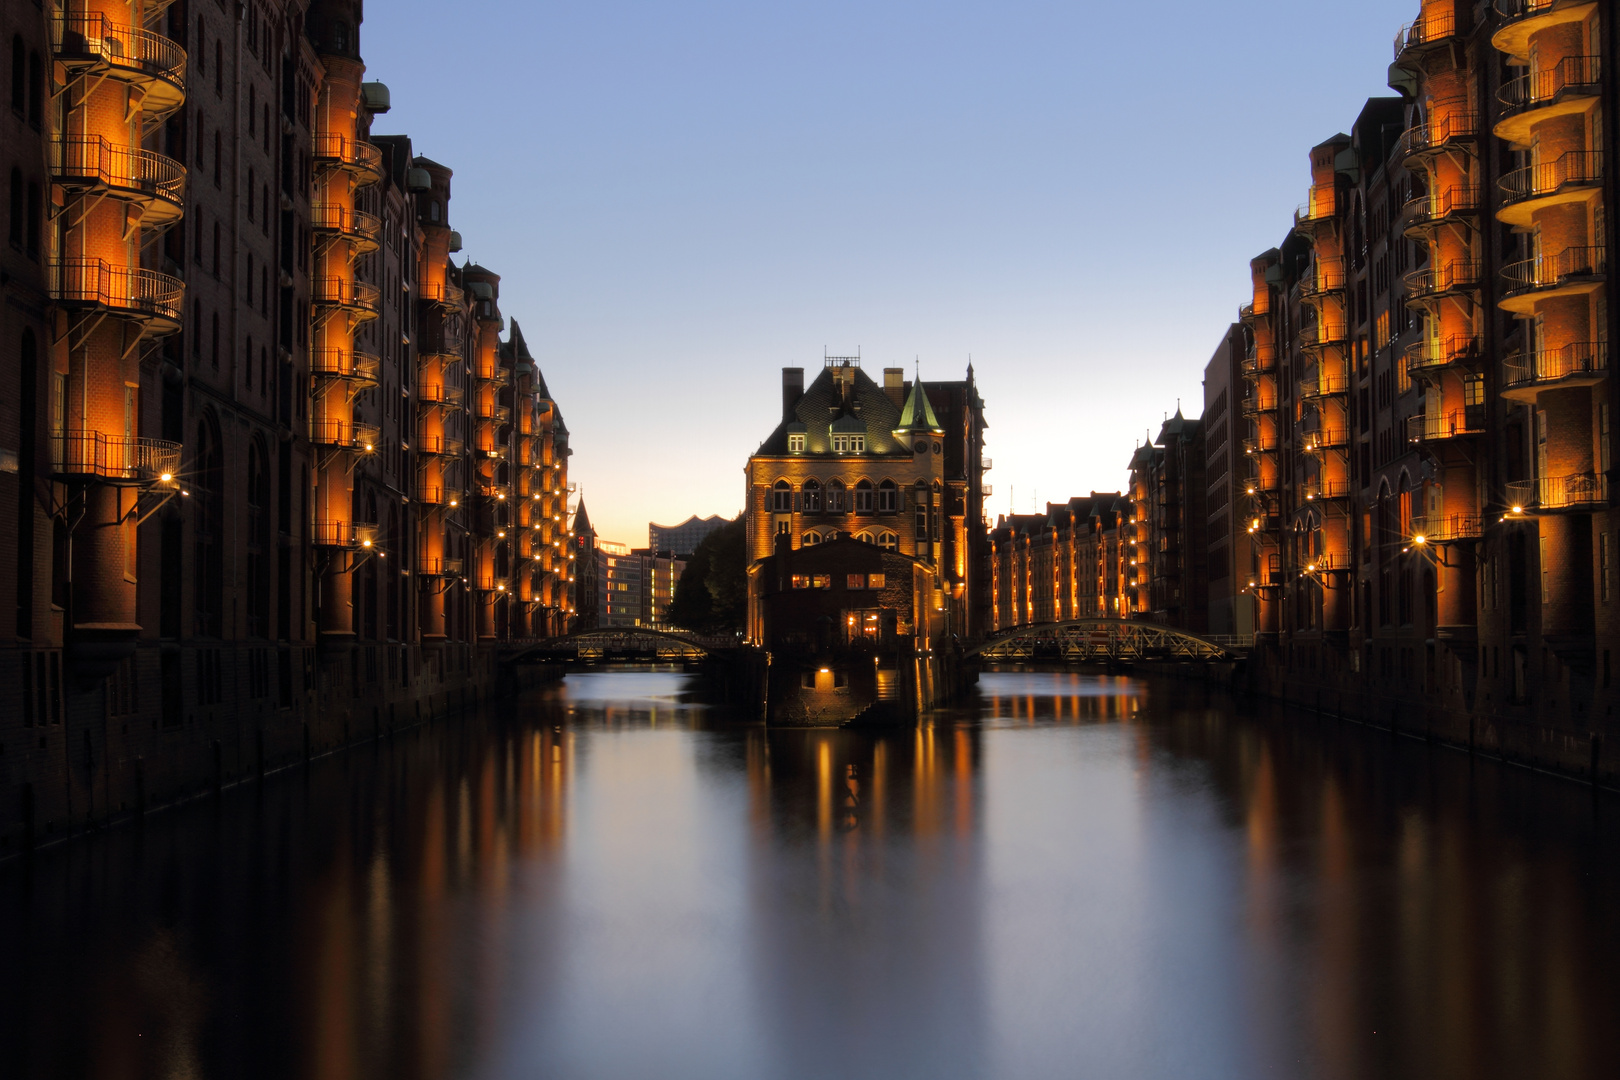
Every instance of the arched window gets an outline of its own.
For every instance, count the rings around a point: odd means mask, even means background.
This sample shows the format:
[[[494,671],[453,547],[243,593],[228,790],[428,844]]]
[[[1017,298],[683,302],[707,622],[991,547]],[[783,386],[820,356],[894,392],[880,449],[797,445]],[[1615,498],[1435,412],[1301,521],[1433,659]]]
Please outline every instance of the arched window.
[[[813,546],[820,543],[822,538],[819,532],[811,531],[804,534],[801,545],[805,547]]]
[[[822,508],[822,489],[819,481],[812,478],[806,481],[802,490],[802,508],[805,513],[819,513]]]
[[[14,35],[12,44],[11,107],[20,114],[24,112],[26,105],[26,50],[22,35]]]
[[[784,480],[778,480],[773,487],[772,498],[772,511],[778,513],[792,512],[793,507],[793,492],[791,486]]]
[[[14,246],[21,247],[24,238],[25,198],[25,186],[21,170],[14,167],[10,172],[9,185],[9,200],[8,233],[9,242]]]
[[[889,551],[898,551],[898,537],[893,531],[884,531],[879,535],[877,543],[882,548]]]
[[[856,485],[854,490],[853,509],[856,514],[870,514],[873,510],[873,489],[870,481],[862,479]]]
[[[847,507],[845,486],[841,480],[835,478],[828,483],[826,494],[826,508],[829,513],[845,513]]]
[[[880,484],[878,490],[878,512],[883,513],[895,513],[899,510],[898,491],[896,484],[891,480],[885,479]]]
[[[436,200],[429,201],[429,222],[435,224],[440,222],[441,211],[439,202]]]
[[[248,526],[247,537],[247,609],[249,634],[258,637],[269,637],[270,478],[267,453],[259,440],[255,439],[249,446],[247,480]]]
[[[856,539],[863,543],[870,544],[874,544],[874,539],[871,533],[863,531],[855,535],[855,539]]]
[[[37,130],[42,126],[45,89],[44,69],[39,52],[29,52],[29,124]]]
[[[337,21],[334,26],[333,40],[336,51],[340,53],[346,53],[349,49],[349,30],[347,24],[342,21]]]
[[[210,414],[198,424],[194,476],[189,500],[193,513],[194,632],[199,636],[218,637],[222,632],[223,594],[223,516],[224,456],[218,432]]]

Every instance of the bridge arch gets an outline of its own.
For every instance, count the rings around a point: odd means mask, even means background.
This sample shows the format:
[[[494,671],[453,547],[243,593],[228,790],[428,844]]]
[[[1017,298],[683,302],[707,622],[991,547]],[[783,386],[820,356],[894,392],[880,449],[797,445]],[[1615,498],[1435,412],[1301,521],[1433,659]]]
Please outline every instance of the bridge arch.
[[[514,652],[510,658],[512,662],[561,658],[584,659],[609,659],[617,657],[652,658],[661,661],[701,660],[710,657],[716,650],[736,644],[726,639],[675,631],[667,631],[641,627],[604,627],[585,630],[536,642]]]
[[[1213,662],[1237,659],[1234,643],[1219,642],[1161,625],[1138,620],[1093,618],[1016,627],[996,634],[966,652],[967,656],[990,660],[1029,660],[1057,658],[1067,661],[1171,660]]]

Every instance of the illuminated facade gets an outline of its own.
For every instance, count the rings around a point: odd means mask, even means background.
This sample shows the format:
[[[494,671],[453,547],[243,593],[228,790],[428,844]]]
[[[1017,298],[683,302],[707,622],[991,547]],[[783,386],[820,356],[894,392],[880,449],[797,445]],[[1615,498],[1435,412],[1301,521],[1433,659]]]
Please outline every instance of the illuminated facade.
[[[1134,553],[1133,504],[1124,493],[1094,493],[1059,504],[1048,504],[1044,514],[1002,516],[989,534],[989,568],[992,632],[1038,623],[1060,622],[1083,618],[1130,618],[1130,561]]]
[[[1243,308],[1244,519],[1253,550],[1246,582],[1266,663],[1255,666],[1262,684],[1279,695],[1336,703],[1344,710],[1570,772],[1615,771],[1603,739],[1614,708],[1613,653],[1620,646],[1614,560],[1619,521],[1610,505],[1615,386],[1608,376],[1606,337],[1614,311],[1605,276],[1611,177],[1602,148],[1613,141],[1607,4],[1564,0],[1496,0],[1493,6],[1426,0],[1396,38],[1390,81],[1400,97],[1370,99],[1354,127],[1311,150],[1309,194],[1284,242],[1252,262],[1253,294]]]
[[[449,226],[449,170],[413,155],[407,137],[370,135],[372,118],[389,110],[387,87],[363,80],[359,2],[59,1],[5,6],[0,23],[12,109],[0,115],[0,171],[7,180],[9,244],[0,246],[0,506],[0,527],[15,530],[0,585],[16,614],[0,632],[0,671],[19,690],[0,707],[0,844],[74,827],[236,780],[488,693],[494,670],[492,644],[564,632],[572,607],[566,428],[516,325],[504,338],[496,274],[449,260],[461,243]]]

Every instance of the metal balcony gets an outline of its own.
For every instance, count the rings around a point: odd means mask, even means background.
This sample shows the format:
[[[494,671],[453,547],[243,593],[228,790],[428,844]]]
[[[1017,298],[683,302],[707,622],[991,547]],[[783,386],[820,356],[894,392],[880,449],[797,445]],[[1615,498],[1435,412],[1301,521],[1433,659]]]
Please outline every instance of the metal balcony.
[[[1414,271],[1405,275],[1406,301],[1410,307],[1466,292],[1477,291],[1481,286],[1483,275],[1483,263],[1477,260],[1456,260],[1441,267]]]
[[[1528,146],[1531,125],[1555,116],[1584,111],[1599,94],[1602,78],[1601,57],[1591,56],[1567,56],[1551,67],[1526,74],[1505,82],[1498,90],[1498,98],[1504,107],[1494,130],[1497,137]]]
[[[1505,362],[1505,379],[1502,396],[1511,400],[1533,403],[1540,392],[1550,390],[1596,385],[1607,377],[1607,342],[1574,342],[1562,348],[1509,357]]]
[[[357,388],[365,388],[377,385],[380,380],[380,358],[375,355],[334,348],[312,350],[310,356],[310,373],[314,377],[348,381],[356,384]]]
[[[1410,236],[1424,235],[1438,227],[1476,216],[1484,209],[1483,189],[1476,185],[1455,185],[1435,193],[1427,193],[1414,197],[1403,206],[1401,216],[1405,223],[1404,232]]]
[[[1246,455],[1257,455],[1276,452],[1278,446],[1278,441],[1275,434],[1267,435],[1246,437],[1241,441]]]
[[[312,156],[318,169],[340,169],[355,174],[356,181],[362,185],[376,183],[383,179],[382,155],[380,148],[368,142],[336,133],[315,134],[312,139]]]
[[[1275,394],[1256,394],[1245,396],[1241,401],[1241,413],[1246,416],[1254,416],[1278,410],[1278,403]]]
[[[1328,427],[1324,426],[1303,433],[1300,442],[1301,452],[1313,455],[1320,455],[1330,451],[1343,451],[1349,444],[1348,429],[1341,427]]]
[[[1498,218],[1506,224],[1530,226],[1535,211],[1564,202],[1586,201],[1601,187],[1604,169],[1603,151],[1594,150],[1567,151],[1553,161],[1515,170],[1502,176],[1499,183],[1503,199]]]
[[[1437,47],[1447,44],[1457,36],[1458,28],[1454,11],[1433,11],[1404,26],[1397,32],[1394,42],[1394,58],[1397,63],[1412,60]]]
[[[423,282],[418,284],[418,299],[451,310],[462,310],[465,305],[465,293],[460,287],[448,282]]]
[[[419,384],[417,393],[419,403],[426,406],[457,410],[461,409],[464,399],[464,392],[462,387],[449,384],[442,382]]]
[[[1317,258],[1310,272],[1301,282],[1300,298],[1311,300],[1323,298],[1329,295],[1343,292],[1346,286],[1346,278],[1344,264],[1342,258]]]
[[[379,530],[375,523],[328,520],[312,520],[310,524],[311,530],[311,541],[314,546],[347,549],[368,549],[374,547]]]
[[[1505,291],[1499,305],[1505,310],[1523,314],[1533,314],[1536,302],[1555,296],[1589,294],[1602,287],[1606,274],[1606,249],[1603,245],[1569,247],[1555,255],[1546,255],[1507,264],[1501,270]]]
[[[1316,400],[1344,395],[1349,390],[1349,376],[1342,374],[1319,371],[1315,379],[1302,379],[1299,386],[1299,396],[1301,400]]]
[[[342,278],[328,277],[312,280],[312,302],[317,305],[345,311],[359,318],[374,318],[378,316],[380,295],[377,287],[368,283]]]
[[[362,454],[375,452],[380,440],[380,430],[377,426],[349,421],[311,418],[309,438],[311,443],[318,446],[348,450]]]
[[[1294,217],[1295,229],[1304,232],[1314,232],[1318,227],[1335,221],[1337,212],[1336,189],[1333,184],[1323,184],[1312,188],[1308,201],[1297,208]]]
[[[1481,349],[1481,339],[1477,337],[1456,335],[1443,341],[1417,341],[1406,349],[1408,372],[1414,375],[1441,370],[1458,365],[1466,365],[1478,360]]]
[[[56,14],[49,19],[52,56],[72,75],[102,76],[130,86],[136,105],[144,112],[158,117],[179,108],[185,101],[187,53],[177,42],[147,30],[117,23],[98,13]]]
[[[318,203],[311,207],[311,225],[317,235],[332,238],[340,238],[348,242],[356,254],[362,254],[378,250],[382,226],[382,221],[377,215],[332,204]]]
[[[1469,406],[1463,409],[1437,415],[1416,415],[1408,418],[1408,441],[1414,443],[1430,443],[1483,434],[1485,430],[1483,406]]]
[[[464,568],[464,560],[459,558],[439,558],[424,556],[419,556],[417,573],[422,576],[437,577],[450,577],[454,578],[462,576]]]
[[[1296,338],[1296,346],[1303,351],[1313,352],[1334,347],[1343,347],[1348,343],[1347,331],[1344,326],[1325,325],[1321,323],[1303,328]]]
[[[66,259],[52,264],[51,296],[64,307],[97,311],[142,322],[147,333],[159,336],[180,330],[185,286],[180,279],[146,269],[116,267],[100,259]]]
[[[1479,539],[1483,534],[1484,518],[1476,514],[1454,514],[1431,517],[1414,517],[1411,521],[1411,538],[1414,543],[1440,545]]]
[[[1601,474],[1580,473],[1558,477],[1544,477],[1526,481],[1513,481],[1506,485],[1510,511],[1515,513],[1566,510],[1583,510],[1607,505],[1609,500],[1607,477]]]
[[[90,480],[112,484],[137,486],[173,483],[180,472],[182,448],[179,443],[135,437],[105,435],[99,432],[90,431],[52,435],[51,440],[53,474],[61,479]]]
[[[421,455],[452,458],[459,457],[463,454],[463,443],[458,439],[447,437],[441,434],[427,434],[419,433],[415,445],[416,452]]]
[[[1251,343],[1241,364],[1242,373],[1251,376],[1270,372],[1275,369],[1277,356],[1275,345],[1269,344]]]
[[[76,194],[96,193],[110,196],[136,207],[143,228],[163,227],[179,219],[184,214],[187,173],[185,166],[172,158],[148,150],[118,146],[99,136],[71,136],[49,143],[52,181],[68,192]]]
[[[1402,134],[1396,143],[1395,154],[1400,160],[1440,152],[1460,143],[1477,139],[1480,130],[1479,115],[1457,107],[1438,117],[1432,117],[1427,123],[1416,125]]]

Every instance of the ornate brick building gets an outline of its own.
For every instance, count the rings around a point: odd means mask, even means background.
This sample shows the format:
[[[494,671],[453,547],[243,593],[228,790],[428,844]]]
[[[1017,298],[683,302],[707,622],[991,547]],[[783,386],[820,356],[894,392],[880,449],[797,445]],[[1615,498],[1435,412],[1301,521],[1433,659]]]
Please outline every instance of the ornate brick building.
[[[18,690],[0,705],[0,844],[75,826],[250,775],[488,691],[492,644],[559,632],[569,621],[568,433],[516,325],[504,338],[497,274],[450,261],[461,240],[450,228],[450,170],[413,155],[409,138],[369,134],[373,118],[389,110],[387,87],[364,80],[358,1],[99,0],[83,5],[49,0],[0,10],[0,56],[12,108],[0,111],[0,174],[7,180],[9,241],[0,254],[0,529],[8,530],[0,599],[15,614],[0,627],[0,674]]]

